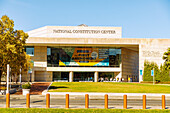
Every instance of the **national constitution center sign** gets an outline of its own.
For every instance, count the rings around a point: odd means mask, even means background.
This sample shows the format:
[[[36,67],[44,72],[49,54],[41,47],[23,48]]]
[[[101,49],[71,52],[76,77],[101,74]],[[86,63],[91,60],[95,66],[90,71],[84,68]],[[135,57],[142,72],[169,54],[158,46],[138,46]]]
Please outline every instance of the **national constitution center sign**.
[[[122,36],[122,32],[121,27],[92,27],[76,26],[46,26],[45,28],[44,26],[44,30],[46,28],[46,30],[45,30],[39,31],[39,33],[42,32],[41,34],[46,34],[45,38],[46,37],[53,37],[58,38],[56,37],[60,38],[63,37],[63,38],[67,37],[68,38],[95,38],[93,37],[98,38],[121,38]],[[47,32],[45,33],[44,31],[45,31]]]

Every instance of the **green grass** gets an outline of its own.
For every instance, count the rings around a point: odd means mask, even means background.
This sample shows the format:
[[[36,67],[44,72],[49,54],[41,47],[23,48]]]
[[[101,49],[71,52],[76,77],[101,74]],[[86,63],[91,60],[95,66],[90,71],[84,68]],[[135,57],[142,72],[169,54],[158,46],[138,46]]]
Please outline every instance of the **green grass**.
[[[53,82],[49,90],[49,92],[99,92],[116,93],[170,93],[170,85],[164,85],[154,84],[156,85],[150,84],[132,83],[120,83],[100,82],[94,83],[96,82]]]
[[[51,109],[39,108],[28,108],[30,109],[22,108],[7,108],[9,109],[4,108],[0,108],[0,112],[3,113],[169,113],[170,111],[170,110],[139,110],[125,109],[127,110],[123,109],[57,109],[49,108]]]

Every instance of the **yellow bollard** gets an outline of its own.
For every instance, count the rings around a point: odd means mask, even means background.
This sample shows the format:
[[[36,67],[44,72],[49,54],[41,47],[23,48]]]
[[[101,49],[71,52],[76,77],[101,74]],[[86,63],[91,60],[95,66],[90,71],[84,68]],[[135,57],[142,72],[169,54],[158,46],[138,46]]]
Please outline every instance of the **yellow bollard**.
[[[69,94],[66,94],[66,106],[64,107],[69,108]]]
[[[87,94],[85,94],[85,108],[89,108],[89,95]]]
[[[105,94],[105,109],[108,109],[108,96],[109,95]]]
[[[162,109],[165,109],[165,105],[166,107],[165,102],[165,95],[162,95]]]
[[[127,109],[127,95],[124,95],[124,109]]]
[[[26,94],[26,107],[29,108],[30,108],[30,94],[28,94],[30,93]]]
[[[46,108],[50,108],[50,94],[46,94]]]
[[[10,93],[7,93],[6,96],[6,108],[10,108]]]
[[[143,95],[143,109],[146,109],[146,95]]]

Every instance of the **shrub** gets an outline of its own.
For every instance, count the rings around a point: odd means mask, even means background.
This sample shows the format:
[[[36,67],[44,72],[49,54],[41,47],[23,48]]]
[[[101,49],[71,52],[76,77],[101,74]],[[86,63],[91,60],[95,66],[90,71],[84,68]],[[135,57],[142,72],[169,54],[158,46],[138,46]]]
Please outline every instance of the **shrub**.
[[[157,64],[153,62],[145,61],[144,64],[144,69],[143,80],[146,81],[153,81],[153,76],[151,76],[151,70],[155,69],[154,70],[154,73],[155,81],[158,80],[156,81],[160,81],[160,72],[159,68]]]
[[[31,84],[28,82],[27,84],[23,84],[22,87],[24,89],[30,89],[31,88]]]
[[[151,70],[155,69],[154,70],[154,74],[156,84],[157,83],[161,82],[165,82],[170,81],[169,72],[169,71],[164,63],[162,66],[161,64],[160,69],[157,64],[153,62],[145,61],[144,64],[144,68],[143,81],[148,81],[146,82],[151,81],[153,81],[153,76],[151,76]]]

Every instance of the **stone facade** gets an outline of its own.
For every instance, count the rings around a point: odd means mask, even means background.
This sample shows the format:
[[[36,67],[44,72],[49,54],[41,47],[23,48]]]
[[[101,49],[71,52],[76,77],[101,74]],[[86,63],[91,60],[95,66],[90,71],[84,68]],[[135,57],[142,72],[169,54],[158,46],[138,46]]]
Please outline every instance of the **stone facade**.
[[[94,72],[95,82],[98,78],[96,73],[101,72],[111,72],[120,73],[121,75],[122,81],[128,81],[128,78],[132,78],[134,82],[135,81],[142,81],[142,76],[139,75],[139,70],[143,70],[144,68],[144,62],[145,60],[152,61],[156,62],[159,66],[164,62],[162,59],[163,53],[168,50],[167,49],[170,45],[170,39],[159,39],[129,38],[121,38],[121,28],[113,28],[111,29],[114,30],[115,29],[118,34],[113,36],[112,38],[113,34],[101,35],[100,37],[96,37],[100,35],[98,34],[81,34],[77,35],[73,34],[69,37],[68,34],[58,35],[62,37],[55,37],[56,35],[57,34],[49,36],[52,31],[49,30],[52,30],[56,28],[65,29],[74,29],[74,27],[62,27],[56,26],[58,27],[46,27],[38,29],[34,31],[29,32],[30,36],[26,42],[27,46],[34,46],[34,56],[31,58],[34,62],[34,66],[32,76],[32,81],[52,81],[53,72],[82,72]],[[47,67],[47,46],[77,46],[82,47],[80,46],[87,47],[117,47],[121,48],[121,56],[122,60],[121,67],[116,68],[114,67]],[[112,28],[98,27],[96,30],[99,29],[99,30],[104,29],[108,30]],[[24,78],[24,73],[22,78],[22,81],[26,80],[26,75]],[[93,29],[95,28],[91,27],[87,27],[88,30]],[[44,30],[47,30],[48,33],[46,35]],[[77,29],[86,29],[80,27],[80,28]],[[69,74],[72,75],[74,78],[74,74]],[[77,37],[80,36],[80,38]],[[41,32],[42,29],[42,34]]]

